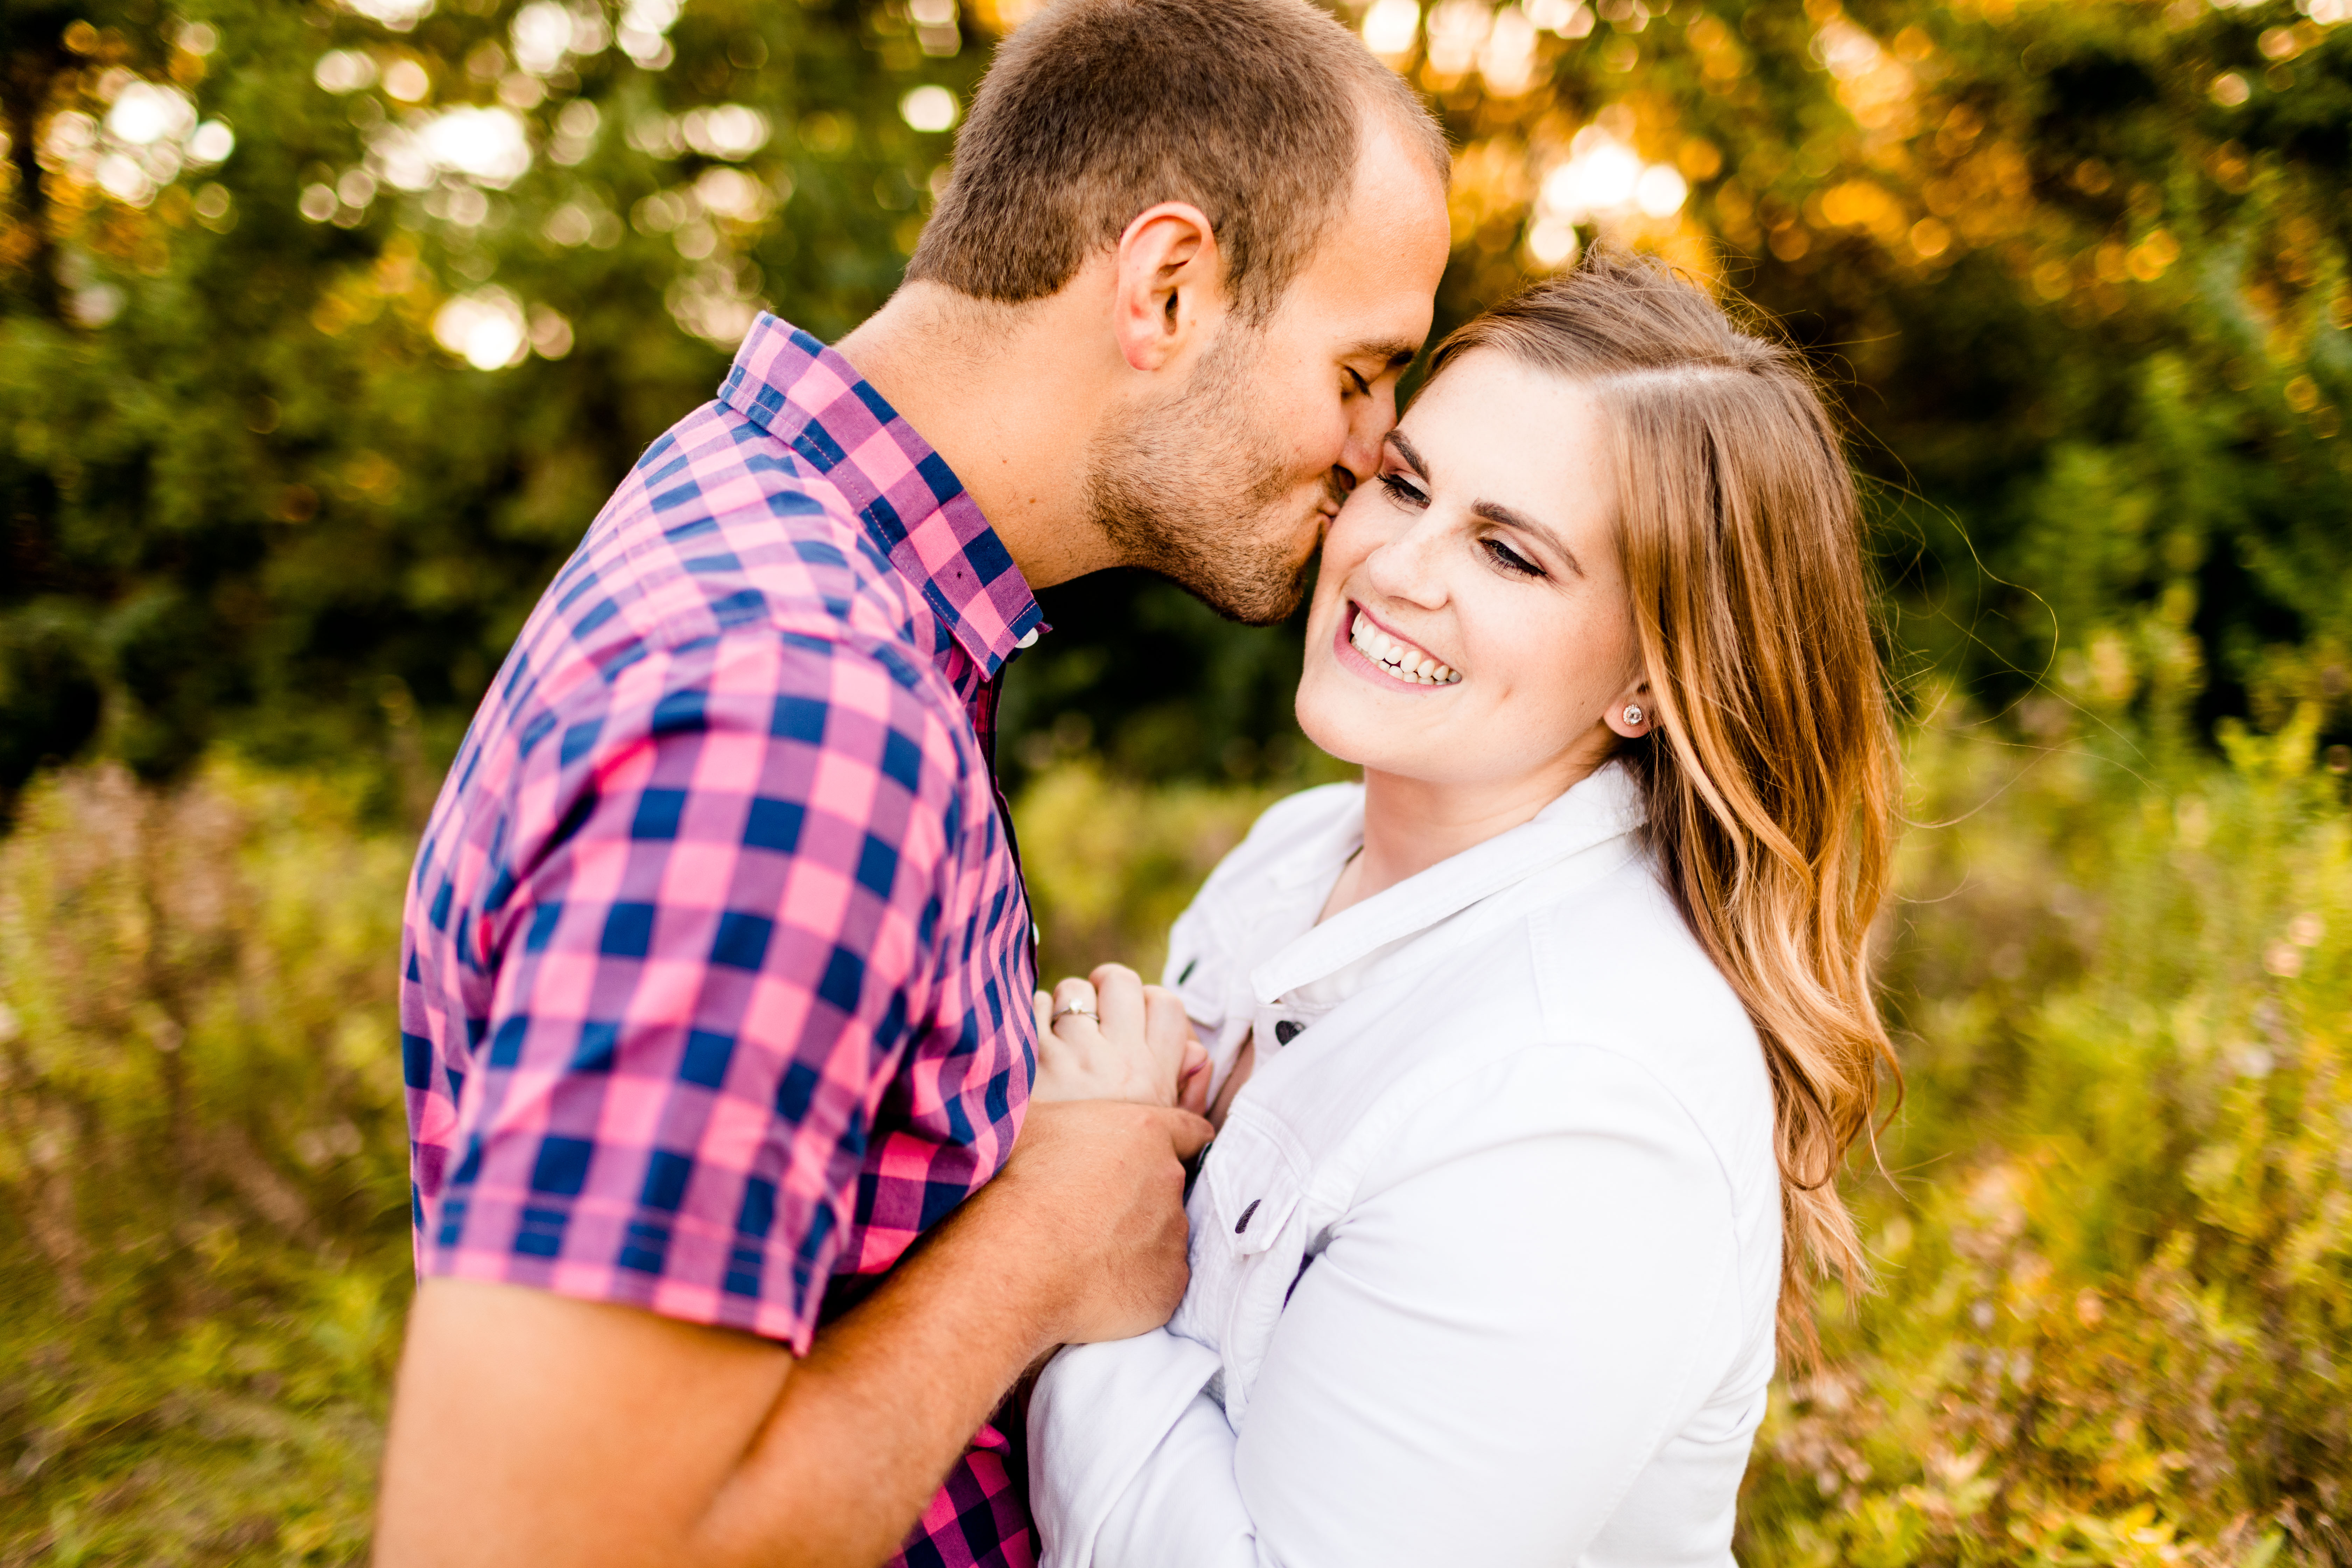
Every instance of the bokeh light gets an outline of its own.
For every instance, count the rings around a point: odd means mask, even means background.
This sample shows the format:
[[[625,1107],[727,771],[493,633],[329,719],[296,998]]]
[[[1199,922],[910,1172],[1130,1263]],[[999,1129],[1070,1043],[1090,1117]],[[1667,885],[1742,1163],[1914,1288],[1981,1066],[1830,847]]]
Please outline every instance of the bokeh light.
[[[433,319],[433,333],[441,346],[478,370],[492,371],[519,363],[527,356],[532,342],[527,312],[514,295],[506,289],[494,285],[451,298],[442,305]],[[567,353],[571,340],[567,328],[562,339]]]
[[[949,89],[937,85],[925,85],[910,89],[900,100],[900,114],[908,126],[919,132],[938,132],[950,129],[958,120],[959,107],[955,96]]]
[[[1386,58],[1395,59],[1410,54],[1418,37],[1421,25],[1421,9],[1414,0],[1375,0],[1363,16],[1360,33],[1370,51]]]

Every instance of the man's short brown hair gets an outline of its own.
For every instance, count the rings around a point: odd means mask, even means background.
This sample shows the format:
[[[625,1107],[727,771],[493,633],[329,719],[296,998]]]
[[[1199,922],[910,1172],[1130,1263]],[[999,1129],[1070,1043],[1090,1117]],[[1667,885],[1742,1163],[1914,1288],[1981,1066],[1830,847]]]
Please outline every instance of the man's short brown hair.
[[[1211,220],[1222,253],[1225,288],[1245,319],[1264,320],[1344,205],[1353,186],[1366,112],[1382,114],[1431,157],[1443,180],[1450,164],[1444,134],[1419,96],[1334,18],[1306,0],[1059,0],[1003,43],[959,136],[951,176],[906,273],[982,299],[1015,303],[1057,293],[1093,253],[1115,244],[1135,215],[1164,200],[1192,203]]]

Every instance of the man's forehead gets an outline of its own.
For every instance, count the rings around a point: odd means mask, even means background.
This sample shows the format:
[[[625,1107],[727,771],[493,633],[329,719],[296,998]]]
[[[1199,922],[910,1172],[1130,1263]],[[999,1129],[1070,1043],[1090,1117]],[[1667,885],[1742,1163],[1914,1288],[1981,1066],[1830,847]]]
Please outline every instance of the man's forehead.
[[[1409,298],[1418,308],[1412,316],[1360,321],[1355,331],[1364,356],[1385,359],[1393,353],[1416,349],[1428,323],[1428,310],[1449,251],[1451,239],[1445,192],[1433,169],[1389,132],[1370,140],[1351,194],[1308,268],[1336,295],[1353,295],[1358,308],[1393,313]]]
[[[1333,351],[1349,362],[1400,365],[1410,363],[1421,349],[1433,319],[1433,296],[1448,254],[1442,228],[1433,242],[1422,236],[1417,243],[1386,240],[1349,226],[1302,277],[1294,290],[1321,323],[1321,331]]]
[[[1408,148],[1381,115],[1369,115],[1353,186],[1290,286],[1281,308],[1338,357],[1351,362],[1400,366],[1411,362],[1425,339],[1433,315],[1433,296],[1451,246],[1444,185],[1425,156]]]
[[[1350,365],[1401,368],[1412,363],[1423,347],[1433,321],[1433,293],[1443,264],[1442,254],[1433,265],[1423,268],[1370,262],[1311,268],[1289,292],[1304,310],[1299,319],[1312,335],[1321,340],[1318,349]]]

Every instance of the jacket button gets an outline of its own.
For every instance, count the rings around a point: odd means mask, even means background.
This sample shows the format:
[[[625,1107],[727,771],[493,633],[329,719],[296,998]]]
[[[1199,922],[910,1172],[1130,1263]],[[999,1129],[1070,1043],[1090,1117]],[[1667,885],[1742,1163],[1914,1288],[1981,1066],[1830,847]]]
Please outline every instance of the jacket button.
[[[1274,1032],[1278,1045],[1287,1046],[1305,1027],[1301,1023],[1289,1019],[1283,1019],[1276,1022]]]

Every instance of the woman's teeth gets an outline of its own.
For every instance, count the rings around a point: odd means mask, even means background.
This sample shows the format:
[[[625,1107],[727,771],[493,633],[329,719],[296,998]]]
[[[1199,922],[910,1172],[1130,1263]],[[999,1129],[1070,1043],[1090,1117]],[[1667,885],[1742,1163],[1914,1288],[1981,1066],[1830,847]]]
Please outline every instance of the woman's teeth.
[[[1395,640],[1375,626],[1369,616],[1358,612],[1349,636],[1352,645],[1390,675],[1411,683],[1434,686],[1457,683],[1462,675],[1421,651]]]

